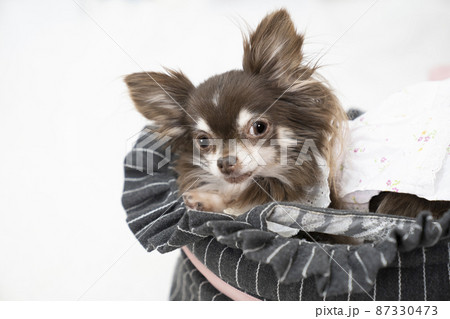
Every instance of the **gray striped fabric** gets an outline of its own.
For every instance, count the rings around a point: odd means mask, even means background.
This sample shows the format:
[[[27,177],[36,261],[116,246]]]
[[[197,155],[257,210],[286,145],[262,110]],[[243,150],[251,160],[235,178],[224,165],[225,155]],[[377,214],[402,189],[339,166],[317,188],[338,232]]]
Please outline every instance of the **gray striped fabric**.
[[[208,268],[225,281],[231,285],[263,300],[285,300],[292,301],[325,300],[329,301],[342,300],[368,301],[373,300],[449,300],[450,288],[447,280],[449,274],[447,261],[448,255],[448,245],[440,243],[430,248],[419,249],[406,253],[399,253],[391,265],[379,271],[373,287],[366,293],[344,292],[334,296],[326,295],[320,296],[317,290],[315,279],[311,277],[306,278],[297,283],[287,284],[280,283],[271,267],[261,262],[257,263],[242,257],[242,251],[221,244],[210,238],[206,238],[188,246],[200,260],[205,261]],[[175,300],[230,300],[213,287],[204,283],[206,280],[182,253],[178,264],[175,270],[170,299]],[[200,296],[198,287],[203,283]],[[423,263],[423,253],[427,262]],[[430,261],[433,255],[434,262]]]
[[[417,300],[450,300],[450,268],[449,263],[450,211],[437,221],[433,220],[428,212],[422,212],[417,219],[314,208],[291,203],[271,203],[255,207],[238,218],[223,214],[187,210],[176,186],[176,174],[169,165],[157,166],[165,153],[165,145],[155,149],[142,147],[142,141],[148,140],[150,131],[146,129],[125,161],[125,184],[122,201],[127,214],[128,225],[139,241],[148,251],[157,250],[163,253],[187,245],[200,260],[217,275],[233,286],[261,299],[274,300],[373,300],[396,300],[400,299]],[[227,299],[205,282],[202,275],[188,266],[191,262],[184,260],[177,266],[171,300],[202,299]],[[304,231],[353,236],[365,243],[358,245],[332,245],[312,242],[299,238],[296,234]],[[417,281],[419,273],[424,281]]]

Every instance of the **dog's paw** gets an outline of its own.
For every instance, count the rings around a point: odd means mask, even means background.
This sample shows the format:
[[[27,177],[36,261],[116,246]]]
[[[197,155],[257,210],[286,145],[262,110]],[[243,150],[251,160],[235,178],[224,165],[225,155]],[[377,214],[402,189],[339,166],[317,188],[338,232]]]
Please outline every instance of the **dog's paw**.
[[[209,193],[194,191],[189,191],[184,194],[183,197],[185,203],[187,207],[194,210],[203,211],[218,212],[222,212],[226,207],[222,197],[217,194]]]
[[[187,207],[188,207],[191,209],[202,211],[204,206],[202,202],[198,200],[197,201],[197,196],[194,195],[196,194],[190,193],[185,193],[183,196],[184,201]]]

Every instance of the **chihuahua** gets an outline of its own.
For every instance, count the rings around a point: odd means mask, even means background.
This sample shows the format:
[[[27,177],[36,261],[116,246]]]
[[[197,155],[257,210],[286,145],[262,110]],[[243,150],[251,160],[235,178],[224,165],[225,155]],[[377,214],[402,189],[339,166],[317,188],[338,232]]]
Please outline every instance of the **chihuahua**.
[[[170,142],[177,155],[175,168],[178,174],[177,182],[186,204],[190,209],[218,212],[226,211],[237,216],[254,206],[274,201],[286,201],[325,207],[342,208],[337,193],[337,179],[346,132],[347,116],[332,90],[317,73],[317,66],[306,63],[303,58],[303,35],[297,33],[289,14],[284,10],[278,10],[265,17],[258,26],[244,41],[243,68],[214,76],[195,87],[183,73],[171,70],[165,73],[145,72],[128,75],[125,80],[137,110],[156,124],[158,133],[171,138]],[[394,202],[396,196],[378,196],[371,207],[375,210],[379,207],[388,208],[387,200]]]

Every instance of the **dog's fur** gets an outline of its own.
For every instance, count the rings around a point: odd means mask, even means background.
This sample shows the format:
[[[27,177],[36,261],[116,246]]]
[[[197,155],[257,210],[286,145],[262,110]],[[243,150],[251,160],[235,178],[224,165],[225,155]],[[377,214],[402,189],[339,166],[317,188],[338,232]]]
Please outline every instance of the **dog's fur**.
[[[180,72],[169,70],[165,73],[145,72],[128,75],[125,80],[138,111],[157,124],[159,133],[172,137],[171,142],[178,156],[176,167],[179,187],[188,206],[195,209],[219,212],[230,208],[235,215],[244,212],[253,206],[272,201],[306,202],[309,189],[315,186],[322,175],[317,158],[324,160],[328,165],[330,172],[328,179],[333,207],[340,208],[335,178],[345,135],[347,117],[337,98],[324,80],[317,75],[316,67],[304,63],[302,49],[304,37],[297,33],[288,13],[282,9],[266,16],[244,42],[243,70],[235,70],[214,76],[196,87]],[[389,203],[395,201],[395,195],[390,195],[372,203],[375,209],[402,215],[415,215],[417,211],[412,204],[407,209],[402,206],[394,205],[395,209],[389,209]],[[314,141],[318,154],[301,165],[294,165],[306,140]],[[270,144],[272,139],[280,139],[286,143],[298,141],[287,146],[287,162],[283,166],[280,161],[281,148]],[[193,154],[200,153],[202,165],[193,163]],[[259,165],[256,156],[260,156],[266,165]],[[224,143],[211,144],[212,139],[218,139]],[[260,128],[266,127],[262,134],[254,134]],[[235,147],[230,146],[230,141],[236,141]]]

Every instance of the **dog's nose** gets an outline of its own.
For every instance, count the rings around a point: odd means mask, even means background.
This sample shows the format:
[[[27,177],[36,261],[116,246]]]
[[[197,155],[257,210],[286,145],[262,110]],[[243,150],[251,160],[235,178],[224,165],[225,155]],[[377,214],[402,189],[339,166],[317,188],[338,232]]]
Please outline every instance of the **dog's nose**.
[[[223,174],[231,174],[235,169],[237,160],[236,157],[232,156],[227,156],[229,157],[223,157],[218,159],[217,161],[217,165],[220,170]]]

